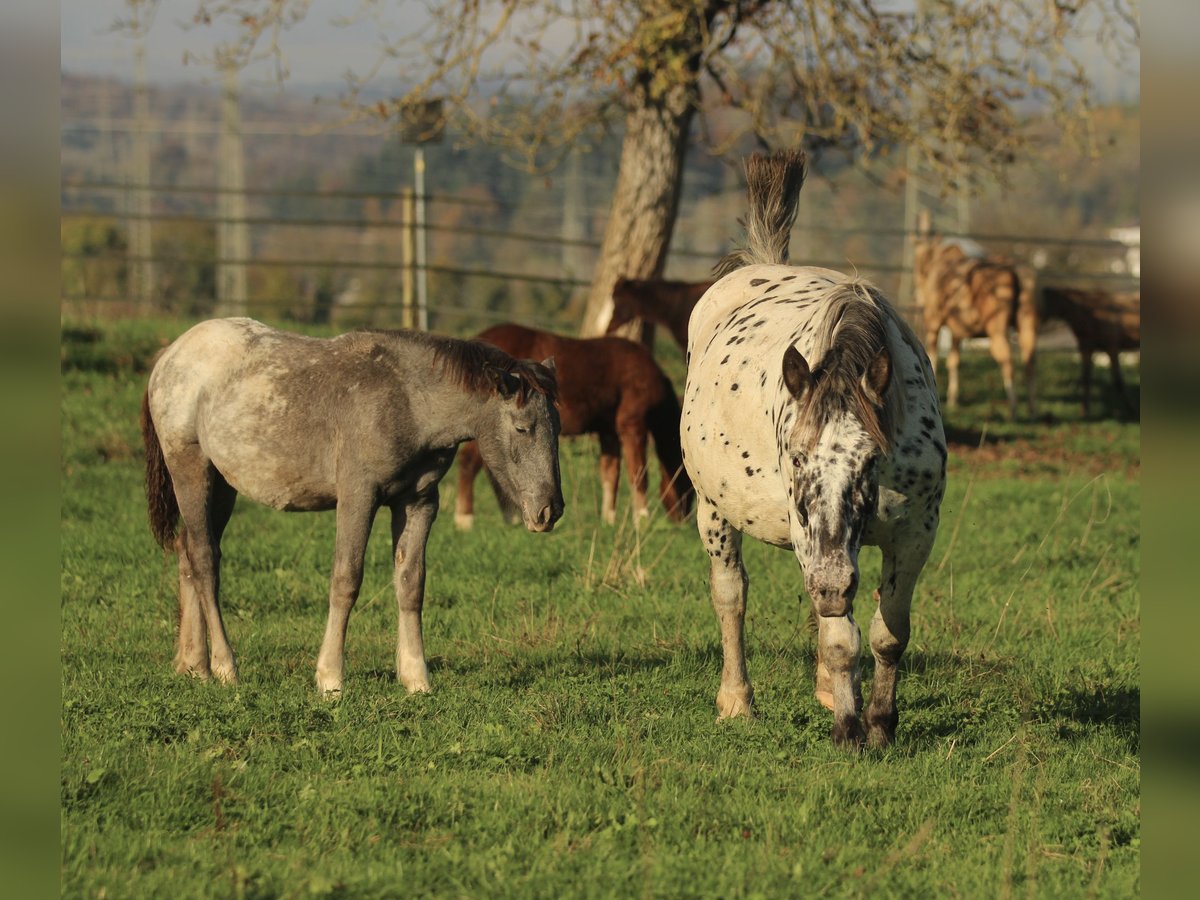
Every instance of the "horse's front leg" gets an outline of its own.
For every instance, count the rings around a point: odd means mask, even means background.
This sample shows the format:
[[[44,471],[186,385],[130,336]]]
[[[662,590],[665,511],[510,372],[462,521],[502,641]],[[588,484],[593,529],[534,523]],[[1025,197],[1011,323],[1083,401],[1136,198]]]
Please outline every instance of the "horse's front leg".
[[[358,597],[362,582],[365,551],[376,508],[374,493],[363,491],[361,496],[348,492],[340,492],[336,514],[335,550],[329,596],[329,610],[325,632],[317,662],[316,679],[318,689],[326,695],[336,695],[342,691],[344,671],[344,647],[349,616]]]
[[[740,555],[742,534],[720,515],[712,502],[701,496],[698,501],[697,520],[698,529],[710,560],[710,585],[711,599],[721,630],[723,663],[720,687],[716,699],[719,719],[753,714],[753,692],[746,669],[744,641],[744,622],[748,584],[748,577]]]
[[[600,446],[599,466],[602,492],[601,507],[602,520],[610,526],[616,523],[616,503],[619,484],[621,443],[615,432],[602,431],[598,434]]]
[[[392,508],[392,531],[395,587],[398,607],[398,635],[396,655],[396,675],[409,693],[430,691],[429,676],[424,652],[422,630],[422,615],[426,570],[425,556],[427,540],[438,511],[438,499],[435,493],[431,498],[425,498],[403,506],[397,505]]]
[[[466,530],[472,528],[474,520],[474,483],[479,471],[483,466],[482,458],[476,441],[470,441],[461,445],[458,454],[458,470],[456,503],[454,520],[457,529]]]
[[[877,595],[878,605],[870,625],[870,643],[876,666],[865,718],[869,745],[880,747],[889,745],[894,739],[898,723],[896,692],[899,665],[909,639],[911,602],[915,584],[929,554],[936,531],[936,509],[932,514],[935,520],[931,529],[916,540],[904,535],[882,546],[883,556],[881,582]]]

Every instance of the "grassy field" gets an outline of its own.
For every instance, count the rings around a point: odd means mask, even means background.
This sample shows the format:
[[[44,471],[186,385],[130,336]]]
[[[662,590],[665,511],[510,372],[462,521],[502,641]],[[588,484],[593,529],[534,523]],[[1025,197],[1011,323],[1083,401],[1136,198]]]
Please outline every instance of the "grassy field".
[[[659,513],[640,531],[631,527],[624,496],[616,529],[601,525],[593,441],[563,444],[564,518],[551,536],[505,527],[482,479],[477,527],[461,534],[452,525],[453,471],[443,484],[443,513],[431,534],[425,622],[434,693],[408,698],[392,676],[395,616],[385,515],[372,539],[362,597],[351,621],[345,697],[330,703],[316,696],[312,675],[323,626],[334,522],[332,515],[282,515],[242,501],[224,540],[224,607],[242,678],[233,689],[172,674],[175,564],[154,545],[145,520],[137,414],[147,357],[182,325],[143,324],[68,331],[63,351],[61,891],[71,897],[702,896],[1132,896],[1140,887],[1139,424],[1107,417],[1079,420],[1073,355],[1042,360],[1043,421],[1004,423],[999,377],[989,359],[964,359],[963,412],[951,417],[950,479],[938,542],[920,583],[899,693],[901,723],[895,746],[852,758],[830,746],[830,716],[812,697],[814,641],[798,598],[802,580],[792,554],[746,542],[751,586],[747,653],[760,716],[755,721],[714,722],[720,660],[717,625],[707,597],[707,562],[692,525],[673,526]],[[878,551],[863,551],[863,585],[878,577]],[[866,622],[872,600],[864,588],[857,603]]]

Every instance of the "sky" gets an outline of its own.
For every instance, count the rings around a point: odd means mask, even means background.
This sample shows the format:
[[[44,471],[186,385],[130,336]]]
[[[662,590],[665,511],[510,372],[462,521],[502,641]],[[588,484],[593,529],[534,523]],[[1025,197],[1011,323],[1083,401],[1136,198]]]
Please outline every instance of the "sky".
[[[286,35],[286,50],[291,73],[288,81],[299,85],[341,82],[346,69],[375,60],[379,44],[375,27],[369,24],[335,28],[330,21],[358,4],[344,0],[313,0],[308,17]],[[134,68],[134,40],[114,30],[114,22],[128,14],[124,0],[60,0],[61,65],[63,72],[80,75],[105,75],[132,80]],[[158,83],[199,82],[213,77],[201,63],[183,64],[185,51],[203,52],[211,48],[223,33],[212,27],[187,28],[197,0],[162,0],[146,46],[148,77]],[[271,81],[271,70],[260,64],[252,70],[251,80]]]

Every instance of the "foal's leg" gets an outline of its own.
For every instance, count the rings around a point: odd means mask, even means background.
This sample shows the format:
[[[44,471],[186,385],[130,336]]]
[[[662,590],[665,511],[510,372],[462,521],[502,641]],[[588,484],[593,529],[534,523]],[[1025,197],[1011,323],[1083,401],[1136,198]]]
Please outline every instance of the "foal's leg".
[[[620,441],[614,432],[599,432],[600,456],[599,462],[602,493],[601,511],[603,521],[612,526],[616,520],[616,499],[619,486],[620,462]]]
[[[484,465],[476,441],[470,441],[461,446],[458,456],[457,492],[454,521],[457,528],[464,530],[470,529],[473,525],[474,515],[474,483],[480,469]]]
[[[1085,420],[1090,414],[1090,397],[1093,366],[1093,348],[1080,346],[1081,373],[1082,413]]]
[[[646,462],[646,455],[648,434],[644,414],[639,414],[618,418],[617,422],[618,432],[632,489],[634,513],[637,519],[648,517],[648,474]]]
[[[428,671],[424,652],[421,622],[426,571],[425,555],[428,536],[438,511],[438,500],[435,496],[406,505],[392,508],[392,533],[395,570],[394,577],[398,608],[398,635],[396,655],[396,676],[409,693],[430,691]]]
[[[338,694],[342,690],[344,671],[344,648],[348,619],[359,594],[363,575],[364,555],[376,508],[374,493],[369,491],[354,492],[339,491],[336,518],[335,548],[329,596],[329,610],[326,627],[316,666],[316,681],[318,689],[326,695]]]
[[[699,496],[697,507],[697,526],[710,560],[710,586],[711,600],[721,628],[723,663],[720,687],[716,699],[719,719],[753,714],[753,692],[746,669],[744,642],[744,622],[748,584],[748,577],[740,555],[742,534],[718,513],[714,504],[706,498]]]
[[[1113,388],[1116,393],[1116,399],[1122,411],[1127,414],[1131,414],[1134,409],[1131,401],[1126,393],[1125,384],[1121,370],[1118,350],[1110,350],[1108,353],[1110,364]]]
[[[918,541],[903,537],[882,546],[883,560],[877,608],[870,624],[870,643],[876,666],[865,718],[869,745],[880,747],[889,745],[894,739],[897,726],[896,691],[899,664],[908,642],[910,633],[910,610],[914,587],[932,546],[932,538],[923,536]]]
[[[229,519],[236,495],[197,446],[193,445],[190,449],[174,454],[169,462],[182,524],[177,544],[180,573],[180,625],[175,662],[176,672],[191,672],[204,678],[211,673],[224,683],[235,683],[237,679],[236,663],[224,627],[219,605],[220,538]],[[206,626],[211,660],[204,660],[203,626]]]

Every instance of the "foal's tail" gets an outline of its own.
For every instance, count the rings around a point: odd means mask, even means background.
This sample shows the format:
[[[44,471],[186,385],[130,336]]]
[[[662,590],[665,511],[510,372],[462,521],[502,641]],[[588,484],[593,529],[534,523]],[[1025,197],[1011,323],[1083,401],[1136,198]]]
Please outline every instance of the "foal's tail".
[[[663,504],[670,518],[675,521],[683,521],[690,512],[694,498],[694,489],[683,463],[680,436],[681,407],[670,380],[662,374],[662,396],[658,403],[647,411],[646,424],[652,438],[662,471],[660,493]]]
[[[171,549],[176,536],[179,511],[171,476],[167,467],[154,423],[150,411],[147,390],[142,399],[140,421],[145,450],[145,485],[151,530],[157,542],[165,549]]]
[[[746,231],[746,246],[727,254],[714,269],[714,274],[719,278],[743,266],[754,264],[787,264],[791,229],[797,216],[799,195],[807,173],[807,157],[802,149],[779,151],[769,157],[756,153],[745,159],[745,168],[749,201],[748,215],[743,221]]]

